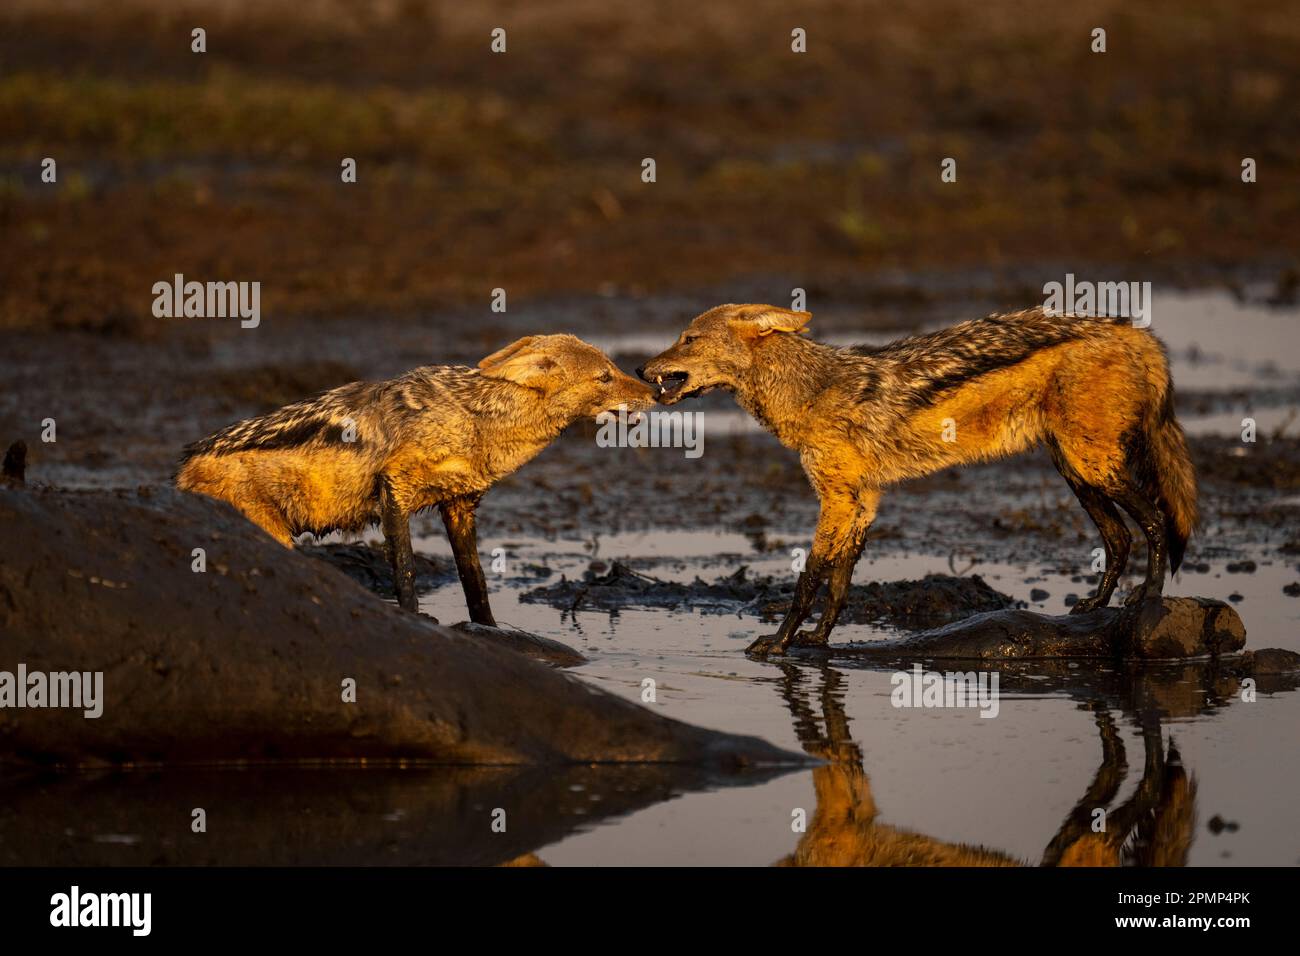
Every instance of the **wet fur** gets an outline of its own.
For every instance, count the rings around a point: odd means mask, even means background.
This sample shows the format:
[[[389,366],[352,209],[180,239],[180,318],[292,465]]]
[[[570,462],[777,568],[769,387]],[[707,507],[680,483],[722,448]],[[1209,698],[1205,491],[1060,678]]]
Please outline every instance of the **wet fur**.
[[[652,404],[651,390],[617,369],[600,351],[571,335],[529,336],[484,359],[477,369],[459,366],[425,366],[385,383],[354,382],[228,427],[185,448],[176,480],[177,487],[228,501],[286,546],[301,532],[356,531],[376,522],[385,522],[385,539],[402,536],[407,515],[440,504],[455,551],[460,536],[457,562],[473,613],[477,596],[479,623],[491,623],[483,590],[476,556],[471,556],[474,507],[490,486],[530,460],[574,421],[621,405],[639,409]]]

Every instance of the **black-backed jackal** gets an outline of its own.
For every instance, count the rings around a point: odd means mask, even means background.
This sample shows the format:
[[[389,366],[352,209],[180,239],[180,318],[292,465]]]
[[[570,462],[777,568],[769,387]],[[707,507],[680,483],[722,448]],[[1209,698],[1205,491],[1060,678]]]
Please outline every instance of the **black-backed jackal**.
[[[792,605],[777,634],[753,642],[752,653],[783,652],[791,643],[824,644],[837,618],[884,487],[954,465],[1004,457],[1044,441],[1060,471],[1103,536],[1107,562],[1095,596],[1077,603],[1079,613],[1107,604],[1126,565],[1132,539],[1116,505],[1131,515],[1146,536],[1150,554],[1145,584],[1134,598],[1160,596],[1167,563],[1176,571],[1197,518],[1196,483],[1183,432],[1173,413],[1173,391],[1163,346],[1151,334],[1122,319],[1057,316],[1035,309],[970,321],[934,333],[909,337],[882,347],[835,348],[803,337],[810,315],[768,305],[721,305],[695,318],[673,346],[636,371],[660,387],[660,401],[668,405],[712,387],[722,387],[786,446],[795,449],[821,504],[820,517],[805,570],[799,576]],[[822,614],[813,632],[798,633],[824,580],[829,588]]]
[[[494,625],[476,545],[475,508],[487,488],[534,457],[570,423],[624,406],[633,410],[652,407],[654,390],[620,371],[600,350],[570,335],[528,336],[483,359],[476,368],[426,365],[385,383],[356,382],[231,426],[186,448],[176,480],[177,487],[227,501],[286,546],[301,532],[355,531],[379,521],[393,568],[398,603],[408,610],[416,608],[408,516],[421,509],[439,505],[473,622]]]

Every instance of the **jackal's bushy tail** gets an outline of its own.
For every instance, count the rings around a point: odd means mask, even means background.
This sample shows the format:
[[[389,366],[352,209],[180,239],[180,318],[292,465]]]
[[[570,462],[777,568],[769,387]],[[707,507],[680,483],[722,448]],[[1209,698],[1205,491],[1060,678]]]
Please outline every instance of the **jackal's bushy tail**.
[[[1163,400],[1148,410],[1145,425],[1149,463],[1143,474],[1145,490],[1158,504],[1165,517],[1166,538],[1168,543],[1171,572],[1176,572],[1181,564],[1187,543],[1198,522],[1197,484],[1184,431],[1174,415],[1174,397],[1172,383],[1167,383]]]

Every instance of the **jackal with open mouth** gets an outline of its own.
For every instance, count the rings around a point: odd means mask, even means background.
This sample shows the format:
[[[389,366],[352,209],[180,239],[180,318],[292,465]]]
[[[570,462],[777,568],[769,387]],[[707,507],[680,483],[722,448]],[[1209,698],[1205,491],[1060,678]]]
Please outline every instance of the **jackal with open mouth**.
[[[654,406],[653,389],[620,371],[599,349],[569,334],[527,336],[481,360],[476,369],[460,366],[425,366],[383,383],[354,382],[269,413],[237,423],[185,448],[176,480],[177,487],[227,501],[287,547],[300,532],[356,531],[378,521],[394,571],[396,596],[403,609],[417,609],[408,516],[424,508],[440,507],[473,622],[494,625],[476,545],[475,509],[490,485],[527,463],[574,421],[624,407],[635,410]]]
[[[811,314],[772,306],[727,304],[696,316],[673,346],[636,371],[659,387],[659,400],[668,405],[717,386],[723,388],[785,445],[795,450],[822,506],[813,544],[790,608],[776,635],[760,638],[748,648],[753,653],[782,652],[792,644],[825,645],[840,611],[884,487],[955,465],[1000,458],[1045,442],[1055,464],[1102,535],[1107,560],[1095,596],[1079,602],[1072,612],[1084,612],[1107,604],[1126,565],[1132,540],[1118,507],[1130,514],[1147,538],[1149,558],[1145,583],[1133,599],[1161,595],[1167,565],[1176,572],[1197,519],[1197,486],[1183,431],[1175,417],[1167,358],[1159,340],[1126,320],[1050,314],[1040,308],[987,317],[879,347],[836,348],[803,337]],[[798,633],[823,583],[829,582],[823,612],[812,632]]]

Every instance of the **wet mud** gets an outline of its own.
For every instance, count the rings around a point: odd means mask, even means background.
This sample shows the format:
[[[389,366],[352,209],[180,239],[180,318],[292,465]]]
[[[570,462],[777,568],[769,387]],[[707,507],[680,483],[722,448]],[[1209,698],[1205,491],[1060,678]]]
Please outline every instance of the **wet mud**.
[[[706,582],[697,577],[690,584],[668,581],[634,570],[617,561],[604,573],[588,570],[580,582],[563,578],[555,584],[530,589],[521,595],[521,601],[544,603],[571,612],[583,609],[614,610],[631,607],[698,610],[702,612],[752,614],[767,622],[781,618],[788,609],[794,590],[790,576],[778,579],[771,575],[755,575],[744,565],[731,574]],[[841,620],[847,623],[881,623],[903,628],[924,628],[976,613],[1018,607],[1023,603],[995,590],[978,576],[930,575],[921,580],[867,583],[851,586]]]

